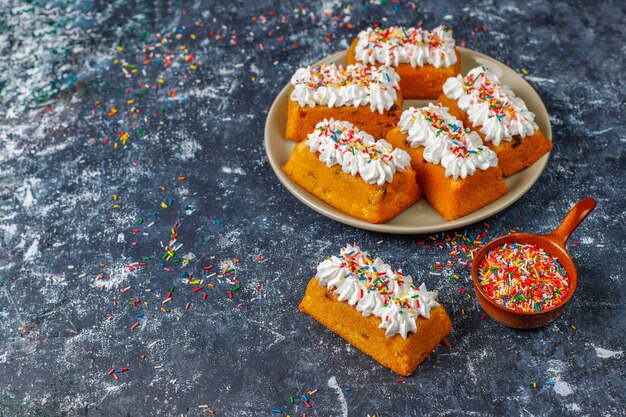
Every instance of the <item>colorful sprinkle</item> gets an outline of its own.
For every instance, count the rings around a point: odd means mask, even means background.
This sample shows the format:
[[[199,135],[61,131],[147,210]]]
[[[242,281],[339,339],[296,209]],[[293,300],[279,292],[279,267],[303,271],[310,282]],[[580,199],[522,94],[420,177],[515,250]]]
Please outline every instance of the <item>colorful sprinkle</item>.
[[[478,282],[487,296],[498,304],[512,310],[522,312],[538,312],[555,307],[565,299],[569,292],[569,277],[556,258],[551,256],[535,245],[514,243],[503,245],[490,251],[480,263],[478,274]]]

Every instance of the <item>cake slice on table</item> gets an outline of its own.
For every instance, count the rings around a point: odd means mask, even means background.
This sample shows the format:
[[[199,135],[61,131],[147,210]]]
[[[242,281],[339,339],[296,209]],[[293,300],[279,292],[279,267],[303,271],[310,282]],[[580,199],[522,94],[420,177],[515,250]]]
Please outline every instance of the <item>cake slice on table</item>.
[[[395,147],[406,150],[411,158],[411,164],[417,175],[417,179],[427,201],[447,220],[453,220],[469,214],[494,201],[509,191],[502,177],[502,171],[498,165],[498,157],[493,151],[484,145],[479,135],[467,128],[441,105],[430,105],[420,108],[410,108],[403,112],[399,125],[388,133],[387,140]]]
[[[288,103],[286,138],[295,141],[302,141],[312,132],[316,124],[328,118],[348,121],[377,138],[384,137],[388,130],[394,127],[401,116],[403,101],[398,84],[399,77],[392,68],[382,67],[377,68],[358,64],[346,66],[331,64],[297,69],[291,80],[292,88]]]
[[[400,88],[405,99],[435,99],[441,94],[443,84],[449,77],[453,77],[460,73],[461,60],[459,52],[456,48],[452,32],[442,25],[430,31],[414,27],[393,26],[386,28],[369,28],[360,32],[348,51],[348,64],[359,63],[394,67],[400,78]]]
[[[552,143],[543,134],[535,122],[535,114],[529,111],[524,101],[516,95],[508,86],[501,83],[496,75],[484,67],[475,67],[464,78],[460,75],[448,79],[444,85],[442,94],[439,99],[442,104],[450,109],[450,113],[462,120],[479,133],[487,145],[497,153],[504,176],[509,176],[532,165],[552,149]]]
[[[319,122],[308,136],[308,140],[299,143],[282,169],[291,179],[307,191],[341,211],[356,218],[372,223],[383,223],[396,216],[421,198],[421,192],[417,183],[415,171],[411,168],[409,155],[401,149],[395,149],[383,139],[377,141],[369,134],[359,129],[349,122],[330,119]]]
[[[401,270],[395,271],[379,258],[373,259],[357,246],[346,245],[337,256],[329,257],[318,265],[316,275],[308,283],[305,295],[299,306],[300,310],[306,313],[384,366],[403,376],[411,375],[420,363],[424,361],[439,344],[443,342],[453,326],[444,308],[436,300],[437,293],[426,289],[425,285],[416,286],[410,276],[404,275]]]

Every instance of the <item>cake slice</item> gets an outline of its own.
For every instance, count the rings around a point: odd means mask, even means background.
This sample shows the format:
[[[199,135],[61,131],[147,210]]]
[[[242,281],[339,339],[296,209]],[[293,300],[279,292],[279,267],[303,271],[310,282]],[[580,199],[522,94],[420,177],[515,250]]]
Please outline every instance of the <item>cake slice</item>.
[[[400,78],[400,88],[405,99],[436,99],[442,92],[442,86],[449,77],[454,77],[460,73],[461,59],[451,31],[442,25],[430,31],[419,28],[395,26],[384,28],[369,28],[360,32],[348,51],[348,64],[359,63],[394,67]]]
[[[417,179],[427,201],[447,220],[453,220],[469,214],[494,201],[509,191],[502,177],[502,172],[498,164],[498,156],[491,150],[485,146],[477,133],[463,127],[463,123],[450,114],[444,106],[430,104],[422,108],[410,108],[403,112],[399,125],[388,133],[387,139],[394,147],[406,150],[411,158],[411,164],[417,175]]]
[[[535,122],[535,114],[529,111],[524,101],[520,98],[507,86],[501,83],[496,75],[484,67],[475,67],[464,78],[460,75],[448,79],[445,83],[439,101],[450,109],[450,113],[454,115],[478,132],[488,146],[497,154],[504,176],[509,176],[530,166],[552,149],[552,143],[543,134]]]
[[[318,123],[306,141],[300,142],[293,151],[283,170],[293,181],[312,194],[346,214],[371,223],[383,223],[391,219],[418,201],[422,196],[415,177],[415,171],[411,168],[409,155],[401,149],[395,149],[384,140],[375,141],[371,135],[359,129],[349,122],[330,119]]]
[[[348,245],[340,250],[340,255],[330,257],[319,264],[316,275],[309,282],[304,297],[299,306],[300,310],[306,313],[384,366],[403,376],[409,376],[448,335],[452,327],[451,322],[444,308],[436,300],[437,293],[426,289],[425,285],[414,286],[411,276],[393,270],[378,257],[374,260],[356,246]]]
[[[286,135],[287,139],[299,142],[306,139],[308,134],[312,132],[317,123],[330,118],[348,121],[377,138],[383,137],[398,121],[402,112],[403,100],[398,84],[399,77],[392,68],[367,66],[359,64],[346,66],[332,64],[298,69],[291,79],[292,88],[288,102]]]

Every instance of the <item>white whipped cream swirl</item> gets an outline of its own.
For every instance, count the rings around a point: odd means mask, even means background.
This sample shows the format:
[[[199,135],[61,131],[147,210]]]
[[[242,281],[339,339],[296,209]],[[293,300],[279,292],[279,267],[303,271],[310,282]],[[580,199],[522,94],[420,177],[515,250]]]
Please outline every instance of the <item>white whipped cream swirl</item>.
[[[372,111],[377,111],[382,114],[385,110],[389,110],[396,103],[399,77],[393,68],[383,67],[371,67],[360,64],[346,66],[332,64],[315,67],[299,68],[291,78],[293,90],[289,98],[293,101],[297,101],[300,106],[309,106],[324,105],[330,107],[352,106],[356,107],[369,105]]]
[[[348,245],[340,250],[339,256],[331,256],[318,265],[316,277],[320,284],[337,294],[340,301],[346,301],[357,309],[365,317],[372,315],[381,319],[380,328],[385,329],[385,337],[391,337],[399,333],[405,340],[409,333],[417,331],[416,320],[421,316],[429,319],[431,309],[440,305],[436,300],[437,295],[436,291],[428,291],[423,283],[419,288],[414,285],[411,276],[405,275],[400,271],[393,271],[389,265],[383,262],[380,258],[372,259],[356,245]]]
[[[336,165],[341,165],[343,171],[353,176],[360,175],[363,180],[370,184],[382,185],[386,182],[392,182],[394,174],[398,172],[404,172],[410,165],[410,156],[403,150],[394,148],[389,143],[382,139],[375,141],[373,137],[367,133],[360,130],[349,122],[331,120],[325,120],[317,124],[313,133],[309,134],[305,144],[310,147],[312,153],[319,152],[319,159],[329,167]]]
[[[464,179],[474,174],[476,169],[485,170],[498,165],[497,154],[484,145],[479,135],[475,132],[463,127],[463,123],[450,114],[447,108],[439,104],[435,105],[431,104],[421,108],[415,108],[411,107],[403,112],[399,124],[401,132],[407,135],[406,142],[413,148],[424,147],[423,156],[426,161],[435,164],[441,164],[445,169],[446,177],[460,178]]]
[[[380,64],[397,67],[401,64],[409,63],[414,68],[429,64],[437,68],[450,66],[456,63],[457,59],[455,48],[455,42],[450,31],[442,25],[430,31],[419,28],[407,28],[399,26],[394,26],[387,28],[369,28],[359,33],[357,43],[355,47],[355,61],[373,65]]]
[[[524,137],[533,135],[538,128],[535,122],[535,114],[529,111],[524,101],[520,98],[507,86],[502,84],[496,75],[484,67],[474,67],[465,77],[459,76],[450,78],[444,83],[443,90],[446,96],[457,101],[459,108],[466,112],[470,121],[474,127],[480,128],[480,132],[484,134],[485,140],[497,146],[503,141],[511,141],[514,136]]]

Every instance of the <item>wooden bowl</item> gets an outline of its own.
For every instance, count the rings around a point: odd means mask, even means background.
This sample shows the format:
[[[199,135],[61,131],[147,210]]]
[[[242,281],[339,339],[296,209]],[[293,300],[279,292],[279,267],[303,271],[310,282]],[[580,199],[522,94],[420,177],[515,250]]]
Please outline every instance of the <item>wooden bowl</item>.
[[[495,320],[509,327],[520,329],[532,329],[544,326],[555,320],[563,311],[576,290],[578,279],[576,268],[566,249],[566,241],[580,223],[592,212],[596,205],[596,201],[591,198],[585,198],[573,207],[562,222],[552,233],[545,235],[518,233],[502,236],[490,242],[481,248],[474,258],[472,266],[472,278],[477,299],[484,311]],[[520,312],[512,310],[498,304],[487,296],[478,281],[478,271],[480,263],[490,250],[498,247],[506,243],[515,243],[536,245],[544,250],[549,255],[555,257],[567,273],[570,280],[570,290],[565,299],[555,306],[538,312]]]

